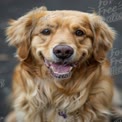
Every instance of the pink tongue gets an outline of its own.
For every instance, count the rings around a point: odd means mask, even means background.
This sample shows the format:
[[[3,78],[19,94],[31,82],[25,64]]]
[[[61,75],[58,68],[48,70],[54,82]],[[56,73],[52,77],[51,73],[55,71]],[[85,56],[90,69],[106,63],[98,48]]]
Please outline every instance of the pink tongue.
[[[70,72],[70,70],[71,66],[69,65],[65,65],[56,63],[52,63],[51,65],[53,68],[53,72],[62,73],[66,73]]]

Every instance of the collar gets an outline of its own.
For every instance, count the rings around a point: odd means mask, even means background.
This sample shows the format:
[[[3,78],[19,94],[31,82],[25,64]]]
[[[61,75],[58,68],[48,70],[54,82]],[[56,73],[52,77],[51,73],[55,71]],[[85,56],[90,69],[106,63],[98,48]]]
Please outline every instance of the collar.
[[[67,115],[65,111],[60,111],[59,110],[58,115],[63,117],[65,120],[67,117]]]

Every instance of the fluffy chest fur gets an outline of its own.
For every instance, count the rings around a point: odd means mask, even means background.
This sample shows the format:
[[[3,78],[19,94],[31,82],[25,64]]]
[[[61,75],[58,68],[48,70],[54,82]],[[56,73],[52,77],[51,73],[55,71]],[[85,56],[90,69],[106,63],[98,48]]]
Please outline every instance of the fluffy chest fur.
[[[67,95],[60,92],[53,88],[53,89],[50,87],[51,85],[44,84],[39,86],[42,86],[39,89],[39,90],[31,100],[31,105],[31,109],[32,107],[39,111],[39,113],[35,115],[35,119],[37,115],[37,119],[39,114],[41,114],[41,118],[39,116],[39,118],[42,119],[42,122],[48,121],[46,122],[57,122],[58,119],[58,122],[79,122],[81,119],[81,115],[83,108],[84,104],[86,101],[88,97],[89,91],[85,89],[82,90],[82,91],[72,95]]]
[[[34,78],[29,73],[24,67],[20,66],[18,66],[15,75],[15,81],[19,76],[22,81],[17,83],[18,84],[14,84],[14,88],[15,88],[19,85],[26,84],[26,87],[23,86],[23,90],[19,89],[21,88],[16,89],[15,95],[14,106],[15,107],[18,114],[18,120],[20,120],[20,113],[21,111],[22,113],[24,120],[21,121],[30,122],[46,122],[44,121],[51,122],[63,122],[78,122],[84,119],[91,121],[91,119],[96,120],[100,113],[101,114],[103,118],[102,119],[103,121],[104,115],[109,113],[108,109],[101,104],[101,103],[105,104],[108,106],[111,104],[106,104],[106,100],[110,100],[112,98],[108,99],[105,99],[104,102],[102,96],[105,95],[104,91],[108,91],[112,95],[111,89],[110,91],[111,85],[110,87],[111,80],[108,78],[109,81],[104,80],[100,75],[100,73],[106,77],[108,77],[109,73],[108,72],[101,72],[102,69],[104,71],[104,67],[101,69],[100,67],[98,68],[95,67],[93,72],[88,73],[84,70],[84,74],[80,69],[79,73],[74,73],[70,81],[70,82],[63,83],[65,82],[60,83],[60,80],[59,83],[49,76],[49,72],[42,74],[40,73],[42,78],[40,80],[40,77]],[[42,68],[41,66],[42,71],[44,71],[45,67],[44,65]],[[76,74],[78,74],[75,78]],[[87,77],[82,77],[85,76]]]

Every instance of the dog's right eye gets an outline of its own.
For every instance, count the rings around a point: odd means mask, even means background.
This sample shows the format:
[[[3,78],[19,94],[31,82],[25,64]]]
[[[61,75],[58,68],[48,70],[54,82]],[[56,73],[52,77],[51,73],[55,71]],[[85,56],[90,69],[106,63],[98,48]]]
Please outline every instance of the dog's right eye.
[[[78,36],[83,36],[85,33],[81,30],[76,30],[75,35]]]
[[[49,29],[44,29],[44,31],[43,29],[41,33],[44,35],[50,35],[51,34],[51,30]]]

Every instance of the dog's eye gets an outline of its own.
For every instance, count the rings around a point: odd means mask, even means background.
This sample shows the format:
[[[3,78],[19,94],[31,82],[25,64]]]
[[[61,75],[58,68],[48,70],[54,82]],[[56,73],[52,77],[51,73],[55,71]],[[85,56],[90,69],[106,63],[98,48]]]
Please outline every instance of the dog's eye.
[[[44,31],[43,29],[41,33],[44,35],[50,35],[51,34],[51,30],[49,29],[44,29]]]
[[[76,36],[83,36],[85,33],[81,30],[76,30],[75,33]]]

